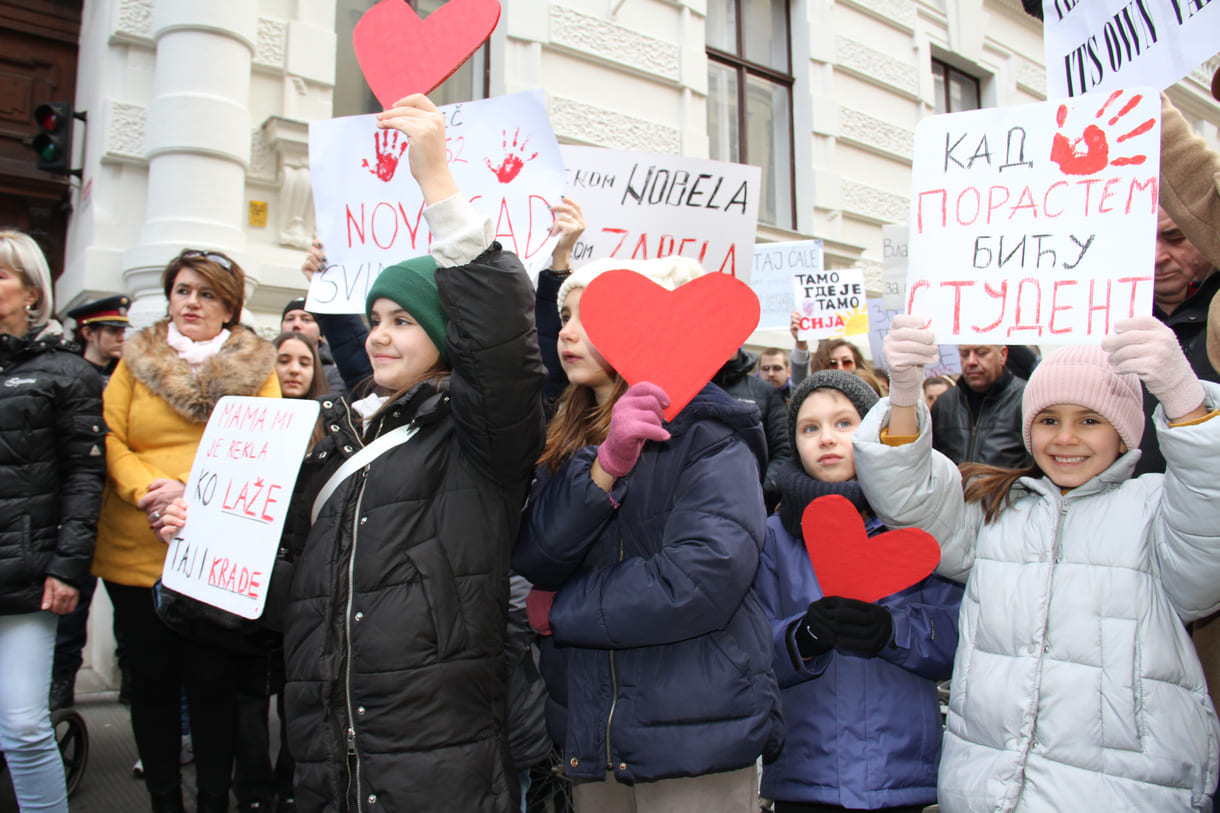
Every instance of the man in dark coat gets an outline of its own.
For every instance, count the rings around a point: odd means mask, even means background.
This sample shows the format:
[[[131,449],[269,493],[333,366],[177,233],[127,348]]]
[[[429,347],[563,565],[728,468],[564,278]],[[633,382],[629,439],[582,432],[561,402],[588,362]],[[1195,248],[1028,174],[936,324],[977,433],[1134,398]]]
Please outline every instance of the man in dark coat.
[[[754,404],[759,410],[767,444],[768,462],[763,478],[764,496],[768,513],[772,512],[779,500],[779,489],[776,479],[779,468],[793,456],[787,434],[787,411],[780,393],[770,384],[752,375],[758,357],[741,347],[732,358],[718,371],[712,381],[738,400]]]
[[[931,410],[934,448],[956,463],[978,462],[1001,467],[1024,468],[1032,462],[1023,444],[1021,404],[1026,380],[1017,377],[1006,368],[1007,348],[1001,345],[961,345],[959,350],[963,372],[958,386],[937,399]]]

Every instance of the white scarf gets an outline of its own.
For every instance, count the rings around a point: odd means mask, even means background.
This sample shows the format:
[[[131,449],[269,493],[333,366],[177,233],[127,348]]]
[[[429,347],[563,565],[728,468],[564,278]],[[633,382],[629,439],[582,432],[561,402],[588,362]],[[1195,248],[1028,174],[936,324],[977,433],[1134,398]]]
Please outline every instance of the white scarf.
[[[168,327],[167,342],[190,367],[193,373],[197,375],[203,364],[220,350],[231,334],[228,329],[222,329],[218,335],[209,340],[196,342],[181,334],[171,320]]]
[[[362,399],[353,402],[352,407],[361,417],[363,421],[362,432],[366,432],[372,417],[378,412],[385,403],[389,400],[389,396],[378,395],[374,393]]]

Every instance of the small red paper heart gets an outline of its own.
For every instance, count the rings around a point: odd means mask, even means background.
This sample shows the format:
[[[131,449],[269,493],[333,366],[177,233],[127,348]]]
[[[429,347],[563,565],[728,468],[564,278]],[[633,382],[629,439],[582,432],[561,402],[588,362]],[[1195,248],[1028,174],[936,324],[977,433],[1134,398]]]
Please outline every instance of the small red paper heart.
[[[869,538],[861,515],[848,499],[839,495],[829,495],[814,500],[803,510],[801,527],[805,543],[817,580],[825,596],[833,595],[872,602],[917,584],[933,572],[940,559],[940,550],[935,538],[926,532],[915,528],[891,530]]]
[[[581,321],[591,344],[630,385],[646,380],[663,388],[672,401],[662,415],[671,421],[714,376],[758,325],[761,308],[756,295],[748,285],[725,273],[708,273],[669,291],[645,276],[627,269],[614,269],[595,278],[585,289],[580,302]]]
[[[413,93],[428,93],[438,86],[461,66],[488,38],[498,22],[501,10],[498,0],[449,0],[422,21],[405,0],[380,0],[363,15],[356,25],[353,34],[354,51],[367,83],[382,106],[388,108],[396,101]]]

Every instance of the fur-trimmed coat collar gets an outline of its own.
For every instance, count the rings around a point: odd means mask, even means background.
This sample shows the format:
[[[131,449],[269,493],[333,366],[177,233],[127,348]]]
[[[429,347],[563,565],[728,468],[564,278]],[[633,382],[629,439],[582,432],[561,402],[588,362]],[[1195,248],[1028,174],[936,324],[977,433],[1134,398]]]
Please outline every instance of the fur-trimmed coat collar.
[[[163,399],[178,413],[187,420],[198,423],[206,423],[219,398],[228,395],[255,395],[273,371],[276,354],[273,345],[246,328],[236,325],[231,328],[231,335],[219,352],[205,362],[196,377],[187,364],[167,342],[168,321],[162,321],[137,333],[126,340],[123,358],[133,377]]]

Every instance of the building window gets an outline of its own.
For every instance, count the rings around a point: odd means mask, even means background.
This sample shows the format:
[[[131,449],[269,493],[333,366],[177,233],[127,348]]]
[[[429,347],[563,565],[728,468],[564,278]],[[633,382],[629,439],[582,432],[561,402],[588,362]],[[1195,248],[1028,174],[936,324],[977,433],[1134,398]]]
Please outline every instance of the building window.
[[[980,109],[980,80],[933,58],[932,65],[935,93],[934,113],[938,114]]]
[[[794,229],[795,198],[793,174],[792,99],[793,80],[790,47],[790,20],[787,0],[709,0],[706,21],[709,80],[708,87],[708,124],[710,155],[713,159],[757,165],[763,169],[759,221]]]
[[[352,35],[356,24],[362,16],[378,0],[337,0],[335,29],[337,34],[335,84],[333,94],[333,116],[355,115],[379,112],[382,108],[365,81],[352,47]],[[484,44],[470,59],[429,96],[438,106],[488,97],[488,45]],[[429,14],[439,8],[447,0],[405,0],[425,20]]]

